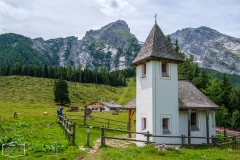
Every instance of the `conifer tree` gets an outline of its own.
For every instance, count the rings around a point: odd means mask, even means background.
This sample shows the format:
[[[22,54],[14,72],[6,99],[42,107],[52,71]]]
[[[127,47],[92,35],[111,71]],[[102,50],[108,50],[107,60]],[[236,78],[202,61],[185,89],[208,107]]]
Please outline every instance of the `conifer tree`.
[[[221,95],[220,93],[221,100],[220,98],[221,105],[223,105],[227,108],[230,113],[231,116],[232,114],[234,109],[230,104],[230,96],[232,88],[231,84],[227,75],[225,74],[224,73],[221,81],[220,84],[220,91]]]
[[[68,85],[66,81],[62,80],[59,80],[55,82],[54,89],[54,97],[55,95],[54,101],[57,103],[62,104],[60,105],[70,104],[69,93],[68,89]]]

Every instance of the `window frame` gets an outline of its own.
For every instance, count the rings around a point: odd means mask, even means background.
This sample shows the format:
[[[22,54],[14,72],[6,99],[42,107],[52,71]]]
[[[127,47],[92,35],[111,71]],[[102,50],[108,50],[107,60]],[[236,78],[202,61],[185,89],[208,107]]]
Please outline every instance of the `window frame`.
[[[192,112],[190,118],[190,126],[191,124],[190,128],[191,126],[191,131],[197,131],[201,129],[199,129],[199,125],[198,114],[196,112]]]
[[[165,135],[166,134],[171,134],[172,130],[172,126],[171,122],[172,124],[171,120],[172,116],[171,114],[161,114],[160,117],[160,121],[161,127],[160,125],[161,131],[160,133]]]
[[[171,70],[170,66],[171,68],[171,63],[164,62],[160,62],[160,78],[163,79],[167,79],[167,80],[171,79]]]
[[[168,118],[163,118],[162,121],[162,128],[164,129],[168,129],[168,125],[169,127],[168,122],[169,122]]]
[[[147,74],[147,66],[145,62],[142,66],[142,73],[141,78],[145,78]]]
[[[142,130],[146,130],[147,126],[147,118],[146,117],[142,117]]]

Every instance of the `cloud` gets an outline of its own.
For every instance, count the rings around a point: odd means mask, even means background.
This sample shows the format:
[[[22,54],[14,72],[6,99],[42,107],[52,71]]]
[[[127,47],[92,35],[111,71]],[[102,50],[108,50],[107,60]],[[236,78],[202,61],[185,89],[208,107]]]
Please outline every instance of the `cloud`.
[[[119,6],[116,0],[112,0],[111,3],[111,7],[116,8]]]
[[[131,3],[126,0],[96,0],[97,4],[100,5],[101,9],[100,7],[101,12],[108,16],[130,16],[136,13],[137,9],[136,8],[134,4],[133,6],[134,1],[136,1],[137,0],[132,0]]]
[[[29,12],[23,8],[22,7],[12,6],[9,4],[2,1],[0,1],[0,20],[4,18],[4,19],[7,18],[12,18],[16,20],[22,20],[28,18]]]

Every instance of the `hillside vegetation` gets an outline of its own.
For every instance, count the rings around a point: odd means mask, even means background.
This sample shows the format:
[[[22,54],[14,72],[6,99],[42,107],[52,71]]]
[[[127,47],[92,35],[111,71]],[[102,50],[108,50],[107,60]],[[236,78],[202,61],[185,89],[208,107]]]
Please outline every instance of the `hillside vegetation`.
[[[1,90],[0,94],[1,100],[0,98],[0,103],[6,103],[15,105],[19,105],[23,104],[26,106],[36,105],[43,106],[55,106],[54,100],[53,88],[55,79],[38,78],[23,76],[0,76],[0,86]],[[68,82],[70,99],[71,101],[71,105],[75,106],[79,106],[81,107],[94,101],[101,99],[107,101],[113,101],[122,105],[126,104],[130,100],[135,97],[135,90],[136,86],[133,78],[127,80],[128,86],[124,87],[113,87],[106,85],[84,84],[80,83]]]
[[[0,95],[0,145],[11,142],[22,143],[26,145],[26,155],[22,157],[18,157],[17,159],[25,159],[30,160],[35,159],[52,160],[64,158],[73,159],[76,157],[83,156],[88,152],[79,150],[77,146],[85,146],[86,130],[77,127],[83,125],[83,121],[81,119],[73,121],[77,122],[76,142],[75,146],[70,145],[63,132],[56,120],[56,116],[51,115],[56,113],[57,107],[53,100],[54,96],[53,91],[54,79],[38,78],[23,76],[0,76],[0,86],[1,90]],[[123,105],[135,97],[135,83],[133,78],[127,80],[128,86],[126,87],[113,87],[105,85],[85,84],[68,82],[70,98],[73,106],[78,106],[82,107],[85,105],[94,101],[102,99],[108,101],[115,101],[115,102]],[[96,113],[96,116],[101,117],[106,117],[123,121],[127,123],[127,118],[128,114],[124,112],[118,116],[114,116],[109,113],[104,113],[102,114]],[[92,131],[91,136],[90,145],[93,145],[93,142],[100,137],[100,131]],[[68,112],[66,107],[63,112],[65,114],[73,114],[77,115],[76,118],[80,118],[83,114],[83,112],[73,113]],[[19,113],[16,119],[13,116],[13,112]],[[13,159],[6,157],[0,155],[0,159]],[[43,116],[43,112],[48,112],[48,116]]]
[[[13,142],[24,143],[26,146],[26,156],[16,158],[18,159],[31,160],[33,159],[52,160],[65,158],[71,160],[75,159],[77,157],[83,157],[89,159],[175,159],[199,159],[203,158],[214,159],[221,159],[228,156],[231,159],[239,159],[239,152],[229,149],[220,149],[216,148],[212,149],[180,149],[179,151],[173,150],[165,152],[160,152],[152,147],[136,147],[133,143],[127,148],[103,147],[95,154],[89,157],[86,157],[87,151],[79,150],[79,146],[84,146],[86,143],[86,130],[78,127],[83,125],[83,119],[75,120],[77,123],[76,138],[76,145],[74,146],[69,144],[62,130],[56,121],[56,117],[51,115],[52,113],[56,113],[56,106],[53,100],[53,91],[54,79],[38,78],[23,76],[1,76],[0,79],[1,96],[0,103],[0,146],[2,143]],[[68,82],[70,97],[73,106],[83,106],[96,100],[102,99],[107,100],[112,100],[122,105],[126,103],[134,97],[136,88],[134,78],[127,79],[128,85],[127,87],[113,87],[105,85],[86,84],[76,83],[77,84]],[[117,115],[113,115],[110,113],[92,113],[93,116],[113,119],[122,121],[126,123],[128,120],[128,113],[124,112]],[[100,138],[101,134],[100,130],[96,129],[91,129],[90,145],[93,146],[95,141]],[[75,114],[77,119],[84,114],[81,112],[71,113],[64,109],[64,114]],[[123,133],[108,132],[107,136],[118,136]],[[13,112],[17,112],[20,113],[17,118],[13,118]],[[93,124],[88,121],[87,125],[99,126],[103,124]],[[13,158],[8,158],[0,155],[0,159],[11,159]],[[43,112],[48,112],[49,116],[43,116]]]

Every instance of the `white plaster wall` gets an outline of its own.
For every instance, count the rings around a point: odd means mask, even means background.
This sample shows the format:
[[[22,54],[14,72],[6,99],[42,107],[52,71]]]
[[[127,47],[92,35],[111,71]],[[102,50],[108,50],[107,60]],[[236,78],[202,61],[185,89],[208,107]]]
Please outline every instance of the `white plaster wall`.
[[[204,111],[194,111],[194,110],[191,112],[196,112],[197,114],[197,122],[199,129],[200,130],[195,131],[191,131],[191,136],[205,137],[207,136],[206,127],[206,112]],[[180,111],[179,123],[180,131],[180,135],[185,134],[183,135],[188,136],[188,114],[187,110],[183,110],[185,111]],[[213,134],[214,137],[216,135],[215,126],[215,111],[209,111],[209,134],[210,138]],[[198,144],[207,143],[207,139],[202,139],[192,138],[191,141],[192,144]],[[187,137],[185,142],[188,143],[188,140]],[[211,143],[211,140],[208,141]]]
[[[136,106],[137,104],[136,113],[136,119],[137,117],[136,128],[137,132],[144,132],[148,131],[152,134],[157,135],[168,135],[179,136],[179,120],[178,97],[178,81],[177,64],[170,64],[169,66],[170,74],[170,78],[161,78],[161,62],[157,61],[149,61],[146,68],[147,72],[145,78],[141,78],[142,74],[142,65],[136,67],[136,73],[137,71],[136,79],[137,91]],[[171,117],[171,122],[170,126],[171,134],[162,134],[162,119],[160,118],[167,115]],[[171,138],[159,138],[155,137],[149,139],[159,143],[179,143],[180,141],[179,139]],[[146,130],[142,130],[142,120],[143,116],[147,118],[147,126]],[[136,138],[139,140],[146,140],[145,136],[136,134]],[[144,143],[139,143],[138,141],[137,145],[144,145]]]
[[[105,110],[102,111],[104,112],[109,112],[110,110],[110,108],[104,105]]]
[[[155,62],[156,77],[155,79],[154,86],[156,86],[154,89],[155,101],[154,116],[155,122],[153,130],[153,134],[158,135],[166,135],[179,136],[179,117],[178,96],[178,75],[177,64],[169,64],[169,67],[170,73],[169,77],[165,78],[161,76],[161,62]],[[162,118],[164,118],[165,117],[170,117],[170,121],[171,123],[169,127],[169,129],[171,133],[167,134],[163,134],[162,131]],[[179,139],[175,138],[159,138],[155,137],[154,140],[158,143],[179,143],[180,141]]]
[[[209,114],[209,136],[213,136],[211,135],[216,136],[216,124],[215,115],[215,111],[210,111]]]
[[[141,78],[142,76],[142,65],[137,66],[136,69],[136,94],[137,92],[136,99],[136,131],[139,132],[144,132],[149,131],[151,134],[153,130],[152,124],[153,126],[152,117],[152,112],[153,114],[152,105],[152,72],[153,74],[152,67],[153,63],[152,62],[148,62],[146,65],[146,76],[145,78]],[[147,118],[146,125],[146,130],[142,130],[142,118]],[[136,134],[136,139],[141,140],[146,140],[146,137],[143,135]],[[138,147],[139,146],[143,146],[145,144],[141,142],[137,142]]]

